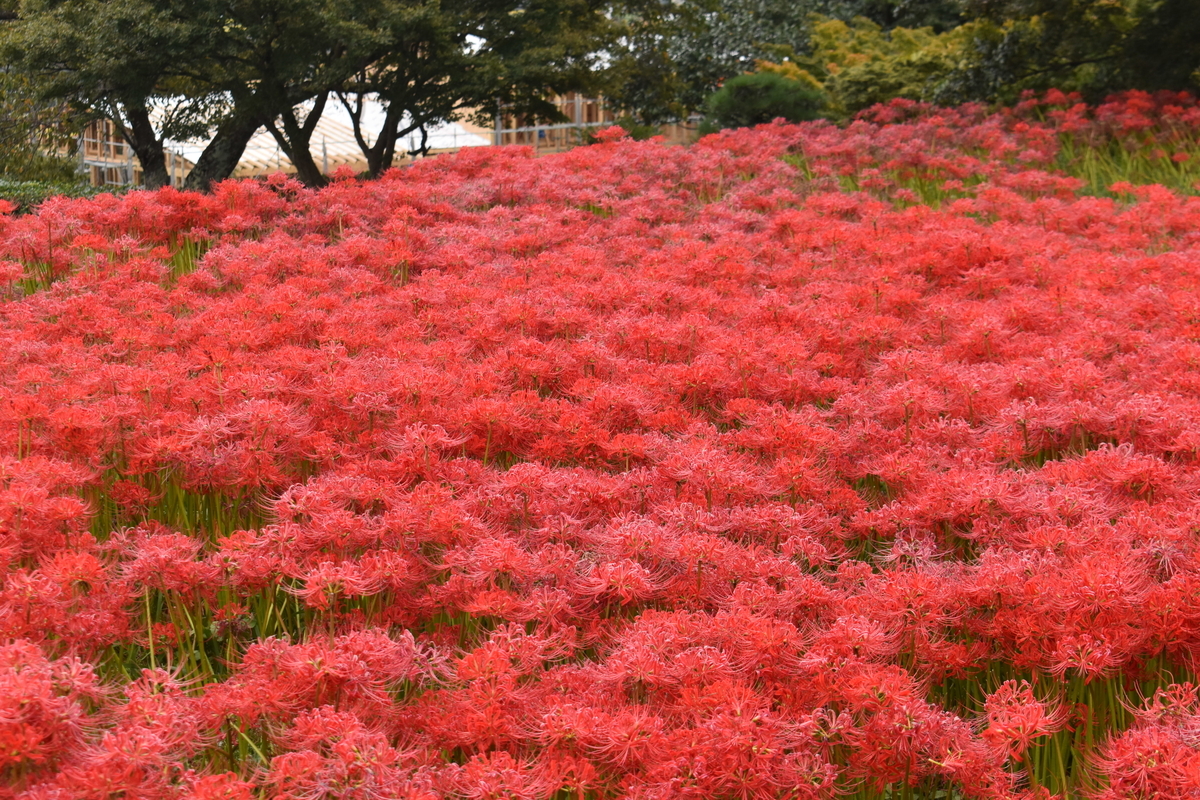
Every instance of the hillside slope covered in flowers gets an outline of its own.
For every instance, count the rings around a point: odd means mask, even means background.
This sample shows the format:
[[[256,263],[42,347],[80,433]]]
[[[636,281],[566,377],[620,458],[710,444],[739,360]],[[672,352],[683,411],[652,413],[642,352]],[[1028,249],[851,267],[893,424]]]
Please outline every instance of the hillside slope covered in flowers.
[[[344,179],[317,193],[286,179],[225,184],[211,197],[163,191],[47,203],[35,214],[0,221],[0,797],[46,800],[98,798],[725,798],[1188,797],[1200,792],[1200,700],[1192,683],[1200,633],[1200,205],[1193,193],[1200,113],[1192,98],[1131,96],[1091,110],[1057,97],[1004,114],[893,104],[842,130],[824,123],[719,133],[688,149],[616,140],[535,161],[525,149],[485,148],[422,162],[371,184]],[[1101,167],[1123,160],[1125,173],[1166,184],[1098,184]]]

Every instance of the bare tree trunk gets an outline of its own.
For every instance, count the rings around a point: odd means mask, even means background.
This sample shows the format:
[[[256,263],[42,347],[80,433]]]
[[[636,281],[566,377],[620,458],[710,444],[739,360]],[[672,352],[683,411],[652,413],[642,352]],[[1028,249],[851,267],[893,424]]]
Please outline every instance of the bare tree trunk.
[[[245,151],[246,145],[261,125],[258,119],[242,119],[234,118],[225,121],[219,126],[215,136],[207,146],[195,165],[184,181],[184,187],[191,190],[210,191],[214,183],[227,179],[232,175]]]
[[[129,124],[123,126],[122,133],[137,157],[141,166],[144,186],[149,189],[157,189],[169,184],[169,175],[166,168],[165,153],[162,140],[155,131],[150,119],[148,111],[143,104],[126,106],[125,113]]]
[[[424,127],[427,120],[413,122],[402,130],[400,126],[405,112],[404,105],[397,101],[388,101],[384,122],[373,143],[368,146],[362,127],[363,100],[360,95],[352,105],[344,94],[338,94],[351,119],[355,138],[366,160],[370,177],[376,178],[393,166],[396,153],[396,143],[400,137],[419,129],[422,130],[424,143],[428,137]]]
[[[296,169],[297,176],[306,186],[319,187],[324,185],[329,181],[317,165],[312,155],[310,145],[312,134],[328,100],[328,91],[315,97],[313,106],[302,125],[297,119],[294,108],[290,108],[281,115],[282,131],[274,123],[267,126]]]

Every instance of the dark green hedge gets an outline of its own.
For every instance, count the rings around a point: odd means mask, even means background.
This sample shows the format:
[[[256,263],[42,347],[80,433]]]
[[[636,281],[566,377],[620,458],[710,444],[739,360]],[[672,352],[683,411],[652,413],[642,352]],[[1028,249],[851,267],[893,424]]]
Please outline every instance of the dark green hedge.
[[[104,191],[113,192],[115,187],[95,187],[81,183],[48,182],[42,181],[19,181],[0,178],[0,198],[16,204],[17,208],[16,213],[28,213],[49,197],[63,195],[74,198],[94,196]]]

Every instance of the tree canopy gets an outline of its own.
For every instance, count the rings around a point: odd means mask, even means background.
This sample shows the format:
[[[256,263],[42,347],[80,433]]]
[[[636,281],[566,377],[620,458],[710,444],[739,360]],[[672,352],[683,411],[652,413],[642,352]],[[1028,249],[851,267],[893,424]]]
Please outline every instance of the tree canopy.
[[[0,51],[15,70],[32,77],[39,99],[65,101],[80,112],[111,119],[136,153],[148,187],[167,183],[163,139],[185,139],[208,133],[213,137],[187,180],[199,189],[231,174],[253,133],[265,125],[308,184],[324,181],[310,153],[309,139],[328,102],[344,102],[354,118],[355,133],[373,174],[392,165],[396,136],[468,111],[490,117],[502,103],[522,113],[547,115],[552,93],[592,87],[599,73],[596,60],[612,22],[600,0],[188,0],[24,0],[1,29]],[[387,113],[382,130],[365,130],[361,106],[367,95],[382,101]]]
[[[1005,100],[1026,89],[1056,88],[1078,90],[1095,100],[1110,92],[1127,89],[1200,91],[1200,6],[1193,0],[962,0],[965,15],[978,22],[967,58],[967,65],[949,83],[955,94],[962,97]]]
[[[682,115],[703,107],[705,98],[725,81],[768,62],[798,67],[829,94],[827,112],[838,117],[896,96],[950,103],[966,100],[1010,101],[1027,89],[1059,88],[1079,91],[1093,100],[1123,89],[1200,91],[1200,5],[1194,0],[792,0],[690,0],[680,3],[666,1],[654,13],[635,15],[619,50],[616,95],[643,120]]]

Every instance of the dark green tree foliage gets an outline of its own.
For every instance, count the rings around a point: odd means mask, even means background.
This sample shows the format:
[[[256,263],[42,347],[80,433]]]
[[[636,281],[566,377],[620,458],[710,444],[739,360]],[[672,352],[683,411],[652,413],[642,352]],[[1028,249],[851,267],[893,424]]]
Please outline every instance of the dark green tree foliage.
[[[804,3],[791,0],[722,0],[721,4],[709,17],[709,24],[675,52],[675,61],[693,95],[685,93],[683,100],[685,105],[696,106],[726,78],[752,68],[756,59],[771,59],[803,47],[807,41],[807,24]]]
[[[0,172],[8,191],[12,191],[12,181],[27,182],[76,183],[76,161],[67,155],[73,138],[71,134],[79,127],[79,121],[72,116],[70,105],[62,101],[47,101],[41,98],[30,76],[17,68],[8,60],[0,60]],[[0,22],[17,19],[17,6],[15,0],[0,0]]]
[[[1025,89],[1041,90],[1051,87],[1083,91],[1092,100],[1123,89],[1200,91],[1200,4],[1193,0],[964,0],[967,17],[981,22],[967,57],[968,65],[954,76],[943,99],[947,101],[969,98],[1009,100]]]
[[[650,1],[620,19],[627,27],[611,72],[610,96],[647,123],[682,118],[703,107],[706,98],[728,78],[753,70],[758,60],[779,61],[809,52],[813,14],[849,21],[864,16],[887,30],[897,27],[932,27],[936,33],[955,27],[962,20],[961,0],[694,0],[678,3],[668,0]]]
[[[702,0],[680,3],[662,0],[660,5],[650,3],[623,18],[628,30],[613,66],[611,96],[645,122],[660,122],[670,118],[681,118],[703,106],[706,98],[728,78],[752,69],[758,59],[776,60],[805,49],[808,42],[808,15],[822,8],[823,0]]]
[[[856,17],[864,17],[879,25],[885,30],[901,27],[906,28],[920,28],[929,27],[938,33],[952,29],[962,22],[962,4],[960,0],[833,0],[826,3],[822,11],[826,15],[847,21]]]
[[[648,123],[658,123],[674,117],[684,117],[688,111],[680,99],[685,93],[684,79],[677,70],[673,55],[683,41],[697,34],[704,26],[702,11],[696,4],[676,4],[668,1],[659,3],[651,2],[639,13],[624,14],[619,18],[625,29],[617,47],[613,63],[608,70],[607,96],[619,106],[631,111],[638,119]]]
[[[70,155],[74,132],[78,129],[80,121],[74,118],[68,105],[62,102],[50,102],[40,99],[27,76],[10,68],[0,67],[0,175],[12,180],[25,181],[75,182],[76,161]]]
[[[813,64],[815,27],[832,18],[862,29],[864,19],[879,26],[885,35],[901,34],[904,39],[944,35],[950,38],[914,53],[896,52],[883,59],[874,51],[847,62],[826,88],[842,102],[830,105],[831,114],[852,113],[866,104],[907,95],[949,104],[965,100],[1012,101],[1025,89],[1042,90],[1052,87],[1083,92],[1091,101],[1124,89],[1200,91],[1200,0],[798,0],[789,4],[775,0],[695,0],[679,3],[662,0],[624,18],[628,32],[613,64],[614,96],[646,122],[681,117],[703,106],[702,99],[723,80],[754,69],[757,59],[779,62],[786,56],[823,81],[831,76],[822,73],[823,63]]]
[[[1122,60],[1120,76],[1122,88],[1160,89],[1200,91],[1200,4],[1194,0],[1162,0],[1151,4],[1140,14],[1126,39],[1125,56]]]
[[[111,119],[130,144],[142,167],[147,186],[162,186],[167,180],[163,151],[163,137],[185,138],[204,131],[207,101],[201,94],[185,102],[178,102],[180,94],[192,90],[177,69],[181,54],[193,51],[203,40],[203,33],[182,5],[158,4],[137,0],[24,0],[19,8],[19,18],[5,23],[2,52],[13,68],[32,80],[42,100],[69,102],[77,111]],[[157,124],[151,120],[155,105],[160,106]]]
[[[820,116],[824,98],[821,92],[805,84],[771,72],[760,72],[736,76],[728,81],[708,99],[706,106],[708,123],[715,128],[734,128],[754,126],[780,118],[793,122],[812,120]]]

